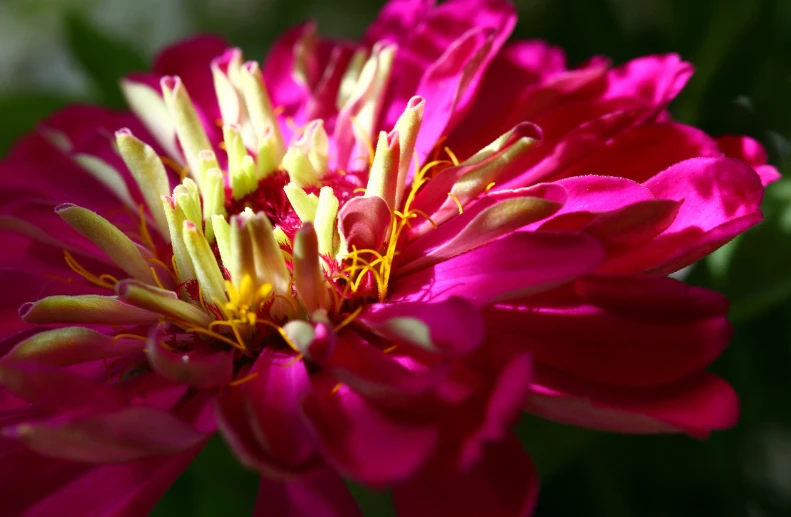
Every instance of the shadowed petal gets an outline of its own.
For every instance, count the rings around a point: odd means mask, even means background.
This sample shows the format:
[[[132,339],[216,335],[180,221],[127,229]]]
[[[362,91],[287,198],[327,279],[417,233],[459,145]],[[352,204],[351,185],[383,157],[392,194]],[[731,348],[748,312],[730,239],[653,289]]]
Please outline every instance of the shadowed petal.
[[[281,481],[262,477],[253,517],[362,517],[362,514],[341,477],[327,468],[321,468],[295,480]]]
[[[432,475],[428,473],[393,487],[393,499],[399,517],[436,517],[440,515],[452,515],[456,517],[526,517],[532,514],[537,499],[538,485],[533,464],[515,437],[509,437],[504,441],[487,445],[482,459],[466,471]]]
[[[374,407],[359,395],[346,386],[336,387],[335,381],[329,377],[323,377],[314,383],[314,391],[304,399],[303,408],[317,435],[319,446],[326,460],[338,470],[353,478],[370,485],[383,485],[407,478],[427,459],[438,439],[438,432],[434,427],[400,422]]]

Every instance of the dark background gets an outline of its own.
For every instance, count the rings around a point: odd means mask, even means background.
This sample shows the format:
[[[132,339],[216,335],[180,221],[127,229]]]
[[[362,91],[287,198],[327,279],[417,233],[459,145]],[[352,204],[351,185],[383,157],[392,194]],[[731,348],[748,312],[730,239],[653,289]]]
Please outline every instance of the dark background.
[[[734,384],[742,399],[742,419],[735,429],[717,433],[705,442],[682,436],[621,436],[574,429],[524,417],[518,429],[542,476],[539,517],[581,515],[594,517],[791,516],[791,266],[791,181],[782,180],[767,191],[764,223],[695,267],[686,280],[722,291],[732,299],[731,317],[736,329],[731,345],[713,369]],[[277,33],[309,17],[317,19],[321,33],[359,37],[382,3],[340,0],[0,0],[0,155],[13,140],[53,110],[70,102],[91,102],[119,108],[123,106],[117,80],[129,71],[146,69],[157,47],[197,32],[217,32],[245,50],[246,58],[262,59]],[[646,53],[678,52],[697,67],[693,79],[671,108],[678,119],[714,134],[746,133],[766,144],[772,163],[791,173],[791,0],[518,0],[520,22],[513,37],[545,39],[566,49],[570,65],[596,54],[610,55],[617,64]],[[220,439],[215,439],[159,505],[154,516],[181,515],[189,516],[250,515],[254,501],[258,478],[237,465]],[[367,516],[393,516],[387,493],[373,493],[354,487]]]

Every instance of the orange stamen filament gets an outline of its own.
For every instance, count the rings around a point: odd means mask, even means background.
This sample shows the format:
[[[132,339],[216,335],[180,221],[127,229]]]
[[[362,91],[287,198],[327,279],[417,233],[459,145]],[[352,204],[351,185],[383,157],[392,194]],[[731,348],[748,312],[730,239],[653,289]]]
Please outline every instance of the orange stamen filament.
[[[115,285],[120,281],[113,276],[108,274],[104,274],[97,276],[92,273],[85,268],[73,257],[69,251],[64,250],[64,259],[70,269],[94,285],[111,290],[115,290]]]

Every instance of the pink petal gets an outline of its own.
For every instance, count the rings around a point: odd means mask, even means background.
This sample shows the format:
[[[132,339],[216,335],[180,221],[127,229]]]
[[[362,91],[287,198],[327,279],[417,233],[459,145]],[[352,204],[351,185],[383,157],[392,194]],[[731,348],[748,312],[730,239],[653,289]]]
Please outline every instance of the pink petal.
[[[296,43],[308,33],[316,30],[314,23],[307,22],[297,26],[281,35],[272,46],[267,54],[262,71],[265,83],[274,107],[282,106],[284,110],[284,116],[295,116],[300,108],[305,105],[310,96],[310,91],[303,85],[294,79],[293,71],[295,66],[295,58],[294,47]],[[280,129],[284,129],[283,124]]]
[[[628,272],[649,271],[661,274],[667,274],[692,263],[721,246],[762,219],[760,205],[764,190],[758,176],[748,165],[730,158],[697,158],[678,163],[650,179],[644,185],[659,199],[668,199],[683,202],[672,225],[646,245],[625,251],[617,257],[611,257],[601,272]]]
[[[362,517],[360,510],[341,477],[327,468],[321,468],[294,480],[278,480],[262,477],[253,517]]]
[[[18,189],[36,193],[35,197],[61,202],[70,202],[101,213],[117,210],[118,200],[111,190],[97,180],[86,170],[80,166],[61,150],[40,134],[32,133],[19,140],[7,158],[0,162],[0,177],[3,183],[3,192],[9,192]],[[51,173],[58,170],[57,174]]]
[[[615,386],[652,386],[674,382],[700,371],[718,357],[729,341],[732,329],[726,319],[728,301],[715,293],[661,277],[594,277],[578,281],[578,294],[553,304],[523,300],[520,304],[495,306],[484,310],[488,336],[529,349],[536,361],[553,367],[578,378]]]
[[[348,386],[368,399],[389,407],[409,406],[416,398],[427,394],[447,375],[448,365],[443,364],[435,365],[431,368],[393,353],[387,353],[363,340],[357,333],[347,329],[338,336],[337,346],[328,360],[321,365],[338,381]]]
[[[604,146],[560,173],[562,177],[585,175],[602,175],[622,177],[639,182],[643,182],[676,163],[690,158],[701,157],[720,157],[722,153],[714,140],[703,132],[693,127],[671,122],[661,122],[638,125],[628,129],[617,135]]]
[[[591,113],[587,113],[579,106],[573,103],[554,110],[541,119],[542,128],[545,141],[533,156],[535,165],[524,168],[510,178],[503,178],[498,189],[516,189],[552,179],[565,169],[601,148],[605,143],[629,127],[636,125],[644,121],[648,113],[645,109],[603,106],[595,106]],[[562,127],[551,127],[546,122],[551,122]]]
[[[725,429],[734,426],[738,417],[738,401],[734,390],[722,379],[704,372],[670,385],[643,388],[631,387],[623,389],[577,379],[549,367],[536,365],[533,393],[526,399],[525,410],[546,418],[573,425],[609,431],[635,433],[669,433],[684,432],[697,437],[706,437],[711,430]]]
[[[601,248],[595,240],[585,235],[518,232],[477,249],[422,270],[396,279],[392,284],[392,294],[387,298],[392,301],[427,301],[438,302],[456,295],[471,301],[478,306],[482,306],[494,300],[520,296],[545,290],[591,272],[597,267],[603,257]]]
[[[396,266],[399,275],[445,260],[485,244],[537,221],[544,220],[561,209],[563,203],[539,197],[542,189],[552,193],[554,185],[546,189],[535,188],[512,191],[500,191],[488,194],[463,212],[438,228],[412,241],[406,246],[398,257]],[[556,196],[561,197],[559,191]]]
[[[511,120],[510,113],[514,109],[513,100],[519,98],[524,90],[565,70],[565,56],[561,48],[552,46],[542,40],[524,40],[509,43],[495,56],[484,76],[477,100],[462,124],[455,128],[448,140],[448,145],[461,158],[465,158],[486,145],[498,135],[503,133],[510,128],[504,124]]]
[[[511,437],[504,441],[490,444],[486,447],[483,459],[467,471],[433,475],[425,474],[393,487],[393,500],[399,517],[434,517],[442,515],[451,515],[455,517],[524,517],[532,514],[537,499],[538,485],[534,468],[529,458],[516,439]]]
[[[454,355],[464,355],[480,345],[483,339],[483,325],[477,309],[464,299],[452,297],[442,303],[416,303],[376,304],[368,305],[358,317],[358,321],[375,333],[394,342],[407,344],[436,353]]]
[[[4,481],[0,490],[0,497],[4,502],[4,515],[11,517],[48,517],[54,515],[65,517],[135,517],[148,514],[170,486],[200,451],[201,445],[168,457],[159,456],[120,464],[93,466],[45,458],[29,451],[20,451],[14,456],[0,454],[0,476]]]
[[[204,115],[214,128],[213,122],[220,118],[220,113],[210,65],[212,60],[221,55],[229,48],[227,43],[222,39],[213,35],[202,35],[184,40],[164,49],[156,58],[153,67],[154,74],[161,76],[176,76],[180,77],[194,103],[199,106]]]
[[[371,46],[378,41],[383,41],[393,43],[399,43],[410,34],[416,25],[422,22],[435,4],[434,0],[391,0],[384,5],[376,18],[369,26],[363,38],[364,44]]]
[[[154,371],[167,379],[180,384],[185,384],[200,389],[207,389],[227,385],[233,380],[234,370],[233,351],[204,348],[196,348],[194,343],[187,344],[184,351],[179,351],[173,347],[178,345],[178,335],[165,336],[161,325],[152,328],[146,347],[147,356],[150,364]],[[182,338],[195,338],[188,335],[181,335]]]
[[[3,295],[0,299],[0,328],[9,333],[31,327],[20,318],[18,310],[24,304],[35,300],[40,296],[63,295],[72,295],[86,293],[99,293],[104,292],[94,286],[89,287],[79,282],[70,282],[65,279],[49,277],[11,268],[0,268],[0,282],[3,286]]]
[[[608,83],[605,98],[629,97],[639,99],[648,105],[663,109],[681,91],[691,76],[694,70],[691,64],[684,61],[677,54],[667,54],[642,57],[610,70],[607,75]]]
[[[753,167],[760,177],[763,185],[766,186],[771,183],[780,179],[781,175],[774,166],[767,164],[768,158],[765,149],[758,141],[746,136],[727,135],[717,138],[717,144],[722,152],[728,157],[735,158],[744,162]]]
[[[424,162],[441,136],[447,133],[471,106],[471,102],[475,95],[475,89],[480,81],[492,53],[493,38],[484,27],[470,30],[453,43],[424,74],[416,89],[426,101],[426,106],[420,133],[418,135],[415,147],[419,162]]]
[[[429,214],[435,224],[442,224],[458,211],[457,205],[452,200],[448,202],[449,198],[448,194],[458,182],[484,174],[482,171],[492,170],[485,174],[497,184],[504,178],[509,178],[525,170],[538,143],[542,137],[541,129],[530,123],[522,123],[515,126],[502,144],[497,146],[497,150],[481,160],[446,168],[435,174],[425,186],[420,189],[411,207]],[[535,196],[561,202],[565,200],[565,193],[555,187],[536,187]],[[411,235],[421,235],[432,228],[427,220],[424,224],[416,225],[414,231],[410,231]],[[462,199],[459,203],[468,203],[471,199]],[[480,192],[485,191],[486,185],[480,185]]]
[[[345,237],[349,251],[354,248],[360,250],[380,250],[387,236],[392,217],[388,204],[380,197],[374,196],[369,197],[355,197],[345,203],[338,214],[338,226],[340,233]]]
[[[41,409],[52,411],[71,410],[115,411],[124,408],[128,403],[127,397],[117,388],[103,385],[90,379],[71,373],[64,369],[32,362],[18,361],[7,358],[0,362],[0,383],[13,393]]]
[[[564,179],[550,184],[563,187],[567,194],[567,199],[563,206],[547,220],[539,221],[528,226],[528,229],[541,229],[547,231],[576,231],[595,219],[596,215],[619,209],[642,201],[653,200],[653,196],[648,189],[639,184],[627,179],[607,176],[588,175]]]
[[[310,383],[304,363],[296,359],[295,354],[275,351],[267,347],[260,354],[253,366],[247,374],[253,377],[227,389],[219,395],[215,409],[220,428],[232,449],[243,463],[250,467],[273,473],[289,473],[300,472],[315,465],[315,449],[314,440],[306,423],[299,412],[300,401],[310,388]]]
[[[392,128],[403,111],[409,99],[417,93],[427,99],[427,107],[438,102],[430,98],[419,85],[425,82],[430,70],[439,64],[442,55],[467,33],[474,30],[480,30],[492,34],[491,49],[484,58],[484,63],[471,79],[471,90],[476,90],[482,73],[513,30],[516,20],[513,4],[502,0],[456,0],[442,3],[428,12],[400,44],[393,67],[391,84],[386,104],[388,107],[381,127]],[[428,120],[428,116],[424,116],[424,123]],[[451,77],[448,72],[442,74]],[[450,86],[448,90],[456,90]]]
[[[330,377],[325,376],[314,382],[315,390],[306,397],[303,403],[303,409],[315,430],[320,448],[326,461],[342,473],[369,485],[383,486],[409,477],[425,462],[435,446],[438,438],[437,429],[432,426],[397,421],[391,416],[377,409],[348,387],[343,385],[336,389],[336,382]]]
[[[3,434],[7,437],[19,439],[33,450],[41,454],[69,460],[93,463],[109,463],[129,461],[150,456],[177,452],[198,445],[208,437],[169,413],[146,407],[130,407],[110,413],[92,413],[87,415],[83,413],[64,414],[45,420],[28,421],[3,428]]]

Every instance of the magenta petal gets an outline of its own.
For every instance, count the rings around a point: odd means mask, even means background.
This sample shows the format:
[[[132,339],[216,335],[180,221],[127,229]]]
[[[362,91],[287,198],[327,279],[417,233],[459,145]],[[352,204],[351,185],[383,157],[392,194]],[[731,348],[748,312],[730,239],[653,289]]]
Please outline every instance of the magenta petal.
[[[173,346],[178,346],[178,335],[163,336],[160,326],[154,326],[146,346],[147,357],[151,366],[155,372],[169,380],[201,389],[207,389],[227,385],[232,381],[234,373],[233,351],[191,347],[182,352],[174,350]]]
[[[252,377],[236,386],[229,387],[219,395],[215,409],[221,430],[232,449],[243,463],[250,467],[276,474],[299,472],[314,465],[315,455],[314,440],[299,410],[300,399],[310,390],[310,383],[304,363],[296,359],[295,354],[275,351],[265,347],[248,373]]]
[[[565,56],[561,48],[552,46],[542,40],[524,40],[509,43],[495,56],[486,72],[480,88],[479,99],[473,106],[463,123],[457,126],[449,137],[448,146],[462,158],[469,156],[509,129],[506,124],[511,120],[510,114],[513,110],[514,99],[519,98],[525,90],[539,82],[565,70]]]
[[[189,450],[165,457],[159,456],[120,464],[91,466],[46,458],[25,450],[22,457],[8,457],[0,454],[0,475],[4,480],[0,493],[0,497],[4,502],[3,514],[9,517],[49,517],[53,515],[64,517],[137,517],[148,514],[170,486],[192,461],[201,448],[202,444]]]
[[[46,420],[30,421],[3,428],[3,434],[7,437],[19,439],[32,449],[41,454],[69,460],[93,463],[108,463],[128,461],[154,455],[172,453],[195,446],[208,437],[169,413],[145,407],[130,407],[111,413],[102,413],[61,415]]]
[[[551,184],[536,187],[511,191],[501,191],[490,193],[466,208],[463,212],[426,234],[412,240],[403,248],[397,260],[399,275],[442,261],[470,250],[538,221],[544,220],[561,209],[562,203],[546,197],[558,199],[564,197],[563,189]]]
[[[734,426],[738,417],[738,400],[733,388],[720,378],[704,372],[670,385],[646,388],[633,387],[628,390],[575,379],[549,367],[536,365],[533,392],[526,401],[525,410],[546,418],[573,425],[609,431],[635,433],[671,433],[684,432],[697,437],[706,437],[711,430],[725,429]]]
[[[683,201],[673,224],[649,243],[638,248],[634,248],[610,259],[602,272],[630,272],[647,271],[663,274],[672,272],[692,263],[721,246],[762,219],[760,205],[764,191],[759,176],[747,165],[731,158],[698,158],[680,162],[650,179],[644,184],[657,198]]]
[[[392,293],[389,299],[393,301],[424,301],[439,302],[454,296],[462,297],[480,306],[495,300],[521,296],[542,291],[591,272],[598,266],[603,257],[602,249],[593,238],[576,234],[517,232],[480,248],[395,280],[392,285]]]
[[[388,233],[392,217],[388,204],[380,197],[376,196],[352,198],[343,205],[338,215],[338,227],[340,232],[346,240],[349,249],[368,250],[380,250]]]
[[[0,383],[16,395],[28,401],[38,408],[51,411],[70,410],[112,411],[124,408],[128,403],[128,398],[117,388],[103,385],[90,379],[71,373],[64,369],[42,364],[5,359],[0,364]]]
[[[715,141],[705,133],[693,127],[671,122],[659,122],[638,125],[630,128],[617,135],[606,145],[587,156],[562,172],[561,176],[602,175],[623,177],[639,182],[643,182],[678,162],[695,157],[720,157],[722,154]]]
[[[455,517],[525,517],[531,515],[536,503],[538,488],[535,470],[528,456],[514,436],[503,441],[487,445],[482,459],[469,470],[437,475],[426,474],[395,486],[393,490],[393,499],[399,517],[435,517],[443,515],[451,515]]]
[[[294,480],[283,481],[262,477],[253,517],[362,517],[362,513],[341,477],[327,468],[321,468]]]
[[[317,435],[320,449],[326,461],[344,474],[369,485],[382,486],[408,478],[427,460],[438,440],[438,431],[435,427],[399,421],[373,406],[347,386],[336,387],[332,377],[324,377],[314,382],[315,390],[307,396],[303,403],[303,408]]]
[[[493,39],[488,31],[482,28],[477,28],[469,31],[451,45],[433,65],[424,74],[416,90],[427,102],[422,126],[415,145],[415,151],[422,164],[440,137],[452,128],[455,120],[460,119],[471,105],[471,101],[474,97],[476,88],[486,66],[492,49]]]
[[[441,365],[428,369],[418,363],[404,361],[394,353],[386,353],[365,341],[357,334],[347,329],[339,336],[337,345],[331,356],[322,366],[338,381],[350,387],[356,392],[381,405],[391,406],[410,405],[417,397],[427,394],[447,373],[447,365]]]
[[[615,98],[620,97],[637,98],[649,105],[659,108],[664,108],[682,89],[693,73],[693,68],[691,64],[684,61],[676,54],[667,54],[637,58],[619,67],[611,69],[607,75],[608,81],[607,92],[605,98]]]
[[[467,33],[479,29],[493,35],[491,53],[485,59],[485,64],[479,71],[484,71],[488,62],[502,46],[513,30],[516,20],[513,4],[509,2],[501,0],[456,0],[443,3],[427,12],[412,30],[407,38],[400,42],[391,77],[395,78],[391,83],[386,105],[388,106],[382,126],[387,129],[393,127],[408,101],[416,92],[428,99],[424,92],[420,90],[419,85],[427,72],[451,46]],[[478,77],[471,83],[476,86],[471,90],[477,90]],[[428,105],[434,103],[433,99]]]
[[[473,305],[461,298],[452,297],[445,301],[438,303],[414,303],[376,304],[368,305],[358,317],[358,321],[380,336],[398,343],[408,344],[437,353],[452,355],[465,355],[481,344],[484,336],[483,324],[478,311]]]
[[[490,336],[530,350],[537,362],[548,365],[580,378],[615,386],[651,386],[674,382],[700,371],[718,357],[730,340],[731,328],[726,318],[727,301],[715,293],[667,278],[646,276],[642,277],[594,277],[578,281],[580,296],[560,303],[531,305],[529,298],[516,306],[500,305],[487,309],[484,314]]]
[[[153,68],[155,74],[162,76],[178,76],[186,87],[192,101],[200,107],[209,121],[213,123],[220,115],[210,64],[213,59],[223,54],[228,48],[228,44],[221,38],[211,35],[201,35],[182,41],[167,48],[160,52],[155,61]]]
[[[728,135],[717,138],[717,144],[725,156],[738,159],[753,167],[760,177],[763,185],[766,186],[771,183],[780,179],[781,176],[777,169],[767,163],[768,159],[767,154],[763,146],[755,140],[747,136]]]
[[[369,26],[363,39],[364,43],[371,46],[378,41],[383,41],[391,43],[400,43],[404,36],[409,34],[414,27],[423,20],[428,12],[435,4],[434,0],[391,0],[384,5],[376,18]]]
[[[293,72],[295,68],[295,46],[299,40],[312,31],[315,32],[315,24],[308,22],[291,29],[280,36],[271,47],[268,53],[262,70],[265,83],[272,100],[273,106],[282,106],[284,110],[284,116],[295,116],[300,108],[305,105],[310,96],[310,92],[307,87],[295,80]]]

